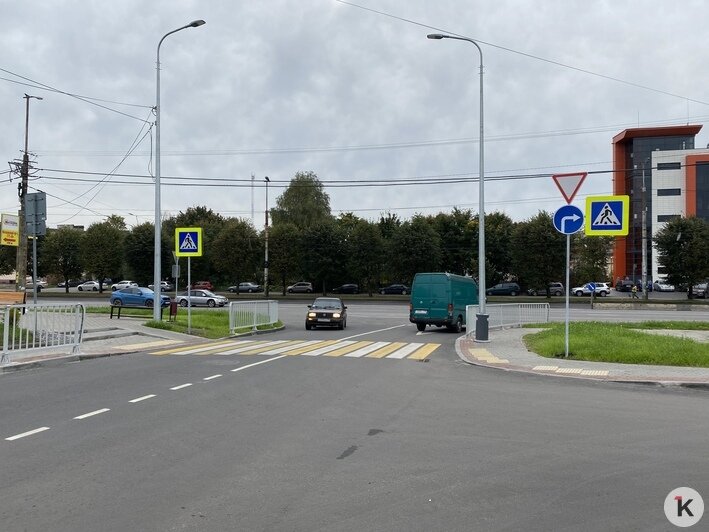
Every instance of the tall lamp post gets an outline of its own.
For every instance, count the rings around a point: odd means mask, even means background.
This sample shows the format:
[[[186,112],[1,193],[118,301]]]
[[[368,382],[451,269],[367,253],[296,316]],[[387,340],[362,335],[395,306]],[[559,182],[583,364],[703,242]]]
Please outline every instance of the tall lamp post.
[[[479,118],[480,122],[479,143],[479,247],[478,251],[479,273],[478,285],[479,311],[476,317],[475,342],[489,342],[488,331],[488,317],[485,306],[486,290],[485,255],[485,222],[484,199],[484,129],[483,106],[483,53],[477,42],[469,38],[443,34],[429,34],[426,38],[435,40],[446,39],[451,39],[467,41],[473,44],[477,49],[480,55],[479,77],[480,81],[479,94]]]
[[[269,233],[269,222],[268,199],[268,187],[270,180],[268,176],[265,176],[266,188],[265,201],[266,199],[265,208],[265,246],[264,269],[264,289],[265,297],[268,298],[269,294],[269,281],[268,277],[269,269],[268,241]]]
[[[157,59],[156,68],[157,72],[156,93],[156,133],[155,168],[156,172],[155,181],[155,221],[154,256],[154,280],[153,284],[155,293],[154,300],[153,319],[160,322],[161,316],[161,288],[160,284],[161,278],[161,209],[160,186],[160,71],[160,48],[162,43],[168,36],[181,30],[200,26],[205,24],[205,20],[195,20],[195,21],[167,33],[160,40],[157,47]]]

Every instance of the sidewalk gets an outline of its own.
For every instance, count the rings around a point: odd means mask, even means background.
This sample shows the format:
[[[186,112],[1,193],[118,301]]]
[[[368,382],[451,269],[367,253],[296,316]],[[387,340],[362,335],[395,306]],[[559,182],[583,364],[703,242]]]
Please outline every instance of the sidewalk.
[[[527,350],[522,340],[523,336],[537,332],[539,329],[519,328],[509,328],[489,331],[489,342],[477,343],[467,336],[459,338],[456,343],[456,352],[463,361],[470,364],[504,370],[559,377],[567,377],[606,381],[644,383],[652,383],[665,385],[709,386],[709,368],[695,368],[671,366],[637,365],[613,363],[589,362],[555,358],[545,358]],[[689,337],[706,345],[709,352],[709,331],[642,331],[651,334],[672,334],[684,337]]]

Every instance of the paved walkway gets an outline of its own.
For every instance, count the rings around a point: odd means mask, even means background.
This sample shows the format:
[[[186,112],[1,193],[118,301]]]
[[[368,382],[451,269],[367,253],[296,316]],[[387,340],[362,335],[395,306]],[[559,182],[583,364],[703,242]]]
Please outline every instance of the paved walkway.
[[[456,353],[466,363],[509,371],[516,371],[551,376],[627,382],[646,382],[664,384],[709,385],[709,368],[695,368],[588,362],[540,357],[525,348],[522,337],[537,331],[533,329],[511,328],[500,330],[491,330],[489,334],[490,341],[486,343],[475,343],[471,338],[464,336],[456,341]],[[202,338],[146,327],[142,318],[131,318],[111,319],[106,315],[86,314],[84,338],[79,353],[71,353],[69,348],[55,348],[40,352],[35,351],[21,355],[10,355],[9,363],[0,367],[0,371],[4,372],[42,365],[48,365],[93,358],[139,352],[149,349],[193,344],[203,342]],[[691,338],[706,345],[709,352],[709,331],[646,331],[649,334],[670,334]]]
[[[521,337],[538,331],[538,329],[520,328],[510,328],[489,331],[489,342],[477,343],[467,336],[459,338],[456,344],[456,351],[461,359],[470,364],[507,370],[559,377],[565,377],[624,382],[642,382],[664,384],[709,385],[709,368],[694,368],[670,366],[640,365],[613,363],[592,362],[542,357],[526,349]],[[692,339],[706,345],[709,354],[709,331],[654,331],[642,330],[649,334],[668,334]]]

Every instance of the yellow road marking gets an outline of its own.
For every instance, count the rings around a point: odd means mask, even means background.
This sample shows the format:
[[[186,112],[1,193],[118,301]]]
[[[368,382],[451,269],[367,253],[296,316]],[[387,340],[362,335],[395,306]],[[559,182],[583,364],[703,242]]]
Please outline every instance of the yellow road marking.
[[[373,343],[370,341],[360,341],[355,343],[333,351],[324,354],[323,356],[334,357],[340,356],[347,353],[351,352],[364,347]]]
[[[442,344],[436,344],[430,343],[432,344],[426,344],[420,348],[412,354],[406,358],[416,360],[421,360],[425,359],[428,355],[437,349]]]
[[[226,341],[216,342],[212,344],[208,344],[192,345],[187,347],[171,349],[153,352],[149,354],[156,355],[174,354],[178,353],[192,350],[209,346],[213,346],[217,347],[222,346],[233,343],[235,342],[232,340],[228,340]]]
[[[234,354],[245,355],[257,354],[274,349],[278,349],[283,348],[290,345],[303,343],[302,341],[296,340],[291,340],[280,344],[272,345],[273,344],[264,346],[262,341],[257,344],[259,345],[253,345],[253,349],[249,349],[240,351]]]
[[[382,358],[403,347],[408,344],[401,342],[395,342],[373,352],[366,355],[364,357],[378,358]]]
[[[121,346],[115,346],[121,350],[129,350],[137,348],[152,348],[156,347],[169,345],[174,344],[180,344],[184,342],[181,340],[174,340],[164,339],[166,340],[161,340],[149,342],[139,343]]]
[[[328,340],[326,341],[322,341],[315,344],[310,344],[304,347],[297,348],[293,350],[289,350],[282,353],[290,356],[293,355],[297,355],[337,343],[337,340]]]

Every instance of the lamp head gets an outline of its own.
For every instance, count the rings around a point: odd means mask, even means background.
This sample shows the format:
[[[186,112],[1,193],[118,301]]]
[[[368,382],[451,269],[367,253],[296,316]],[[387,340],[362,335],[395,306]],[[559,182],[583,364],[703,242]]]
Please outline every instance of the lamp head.
[[[196,20],[192,22],[187,26],[191,27],[197,27],[205,24],[206,23],[205,21],[200,19],[201,20]]]
[[[444,38],[444,35],[440,34],[428,34],[427,37],[429,39],[434,39],[439,40]]]

